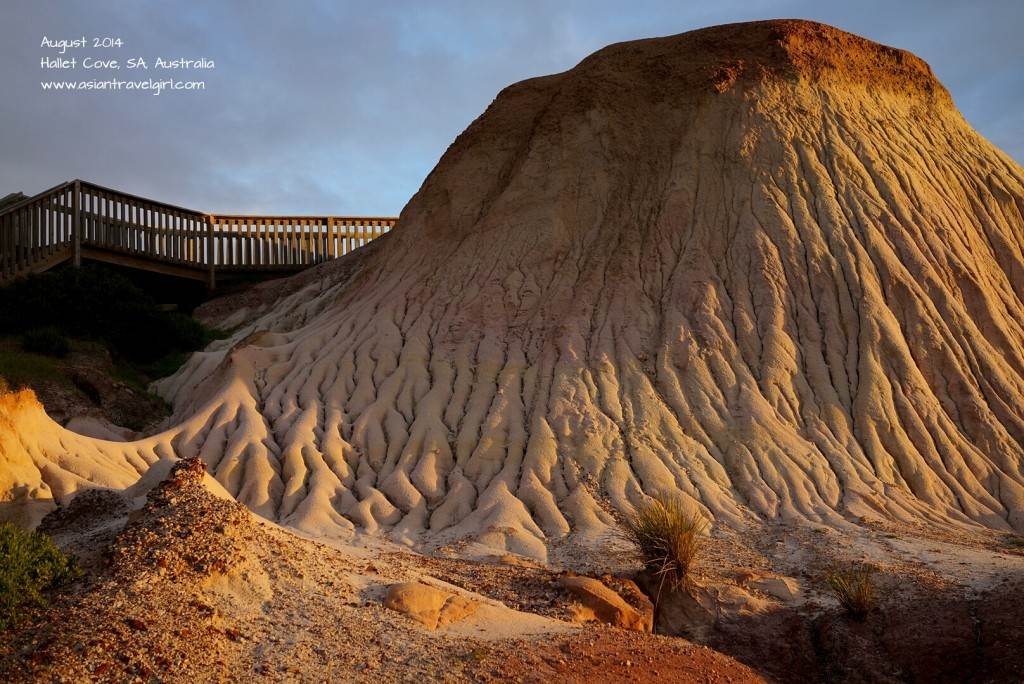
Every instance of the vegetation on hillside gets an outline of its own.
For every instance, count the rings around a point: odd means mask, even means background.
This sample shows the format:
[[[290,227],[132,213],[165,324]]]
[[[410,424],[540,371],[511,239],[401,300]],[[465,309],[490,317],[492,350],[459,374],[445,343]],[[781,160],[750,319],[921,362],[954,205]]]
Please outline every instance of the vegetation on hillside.
[[[707,526],[707,521],[678,498],[674,497],[654,498],[638,508],[624,520],[625,535],[638,548],[646,569],[654,573],[661,584],[670,588],[675,588],[689,581],[690,573],[703,545],[703,533]]]
[[[199,323],[183,313],[162,310],[156,300],[118,272],[98,265],[85,265],[79,269],[61,269],[27,277],[0,289],[0,333],[17,335],[58,333],[67,337],[95,340],[104,343],[114,355],[142,363],[149,363],[169,354],[198,349],[211,339],[209,333]]]
[[[49,592],[75,579],[81,574],[74,558],[61,552],[47,535],[33,531],[27,531],[7,522],[0,522],[0,632],[16,624],[32,609],[45,607]]]
[[[21,347],[28,352],[59,358],[64,358],[71,350],[70,341],[56,327],[36,328],[28,331],[21,337]]]
[[[206,328],[174,306],[163,306],[150,293],[160,286],[149,284],[145,290],[118,270],[101,264],[84,264],[80,269],[64,268],[22,278],[0,288],[0,377],[13,387],[32,388],[47,407],[66,417],[98,408],[110,422],[136,430],[143,430],[168,413],[167,403],[146,390],[151,381],[174,373],[193,351],[200,349],[220,334]],[[175,289],[167,294],[181,296]]]
[[[845,568],[831,568],[824,579],[831,592],[850,616],[861,620],[874,608],[876,603],[874,582],[873,578],[874,568],[866,563]]]
[[[189,353],[207,344],[218,335],[182,312],[164,310],[155,299],[118,271],[99,265],[86,264],[79,269],[64,268],[20,279],[0,289],[0,335],[18,338],[22,349],[26,354],[59,358],[66,356],[75,346],[71,339],[97,343],[108,349],[126,380],[153,379],[174,371]],[[47,366],[46,362],[38,359],[27,359],[36,365]]]

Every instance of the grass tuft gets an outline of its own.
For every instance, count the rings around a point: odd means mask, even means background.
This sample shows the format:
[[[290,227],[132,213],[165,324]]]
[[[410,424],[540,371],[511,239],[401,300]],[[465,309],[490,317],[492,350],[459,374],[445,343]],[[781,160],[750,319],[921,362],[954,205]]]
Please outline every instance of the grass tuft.
[[[639,507],[624,519],[625,536],[638,548],[647,569],[659,577],[661,584],[673,589],[689,582],[691,571],[700,553],[704,541],[702,535],[708,523],[699,513],[693,511],[678,498],[659,497]]]
[[[833,567],[825,576],[825,580],[830,590],[850,616],[859,619],[864,618],[875,606],[876,602],[875,587],[873,578],[874,568],[866,564],[862,564],[844,568]]]
[[[22,335],[21,346],[26,352],[35,353],[56,358],[64,358],[70,353],[71,347],[68,339],[55,327],[50,326],[31,329]]]
[[[81,574],[74,558],[61,552],[47,535],[34,531],[24,530],[8,522],[1,522],[0,527],[0,631],[16,625],[30,609],[46,607],[47,592],[75,579]]]

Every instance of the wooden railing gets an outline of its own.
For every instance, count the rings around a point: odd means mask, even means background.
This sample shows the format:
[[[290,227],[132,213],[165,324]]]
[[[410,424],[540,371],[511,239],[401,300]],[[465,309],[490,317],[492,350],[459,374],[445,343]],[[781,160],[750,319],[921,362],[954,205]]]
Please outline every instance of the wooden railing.
[[[57,258],[62,261],[73,242],[72,218],[74,214],[73,183],[65,183],[32,197],[4,208],[0,216],[0,280],[6,280]]]
[[[161,270],[173,269],[183,275],[204,279],[213,288],[218,272],[296,271],[348,253],[392,229],[397,219],[389,217],[213,215],[182,208],[76,180],[62,184],[0,210],[0,282],[28,273],[45,270],[69,258],[78,266],[84,256],[145,267],[148,262]]]

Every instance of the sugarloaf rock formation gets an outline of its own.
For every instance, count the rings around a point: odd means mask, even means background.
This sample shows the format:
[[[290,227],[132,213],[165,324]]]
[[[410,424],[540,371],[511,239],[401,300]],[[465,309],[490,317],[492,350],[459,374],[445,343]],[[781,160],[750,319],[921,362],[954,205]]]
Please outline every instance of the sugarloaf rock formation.
[[[1024,530],[1024,170],[969,127],[923,60],[813,22],[768,20],[608,46],[569,71],[512,85],[454,142],[404,210],[394,231],[368,248],[299,276],[272,303],[235,311],[225,322],[240,327],[158,386],[176,409],[166,431],[136,442],[105,442],[69,434],[27,405],[26,428],[4,438],[4,459],[24,463],[17,485],[30,496],[64,495],[90,481],[119,485],[160,457],[200,456],[231,495],[262,515],[311,533],[342,536],[369,529],[416,543],[469,539],[542,558],[556,541],[588,542],[614,525],[614,515],[656,495],[681,494],[722,526],[773,518],[843,527],[865,516],[912,522]]]

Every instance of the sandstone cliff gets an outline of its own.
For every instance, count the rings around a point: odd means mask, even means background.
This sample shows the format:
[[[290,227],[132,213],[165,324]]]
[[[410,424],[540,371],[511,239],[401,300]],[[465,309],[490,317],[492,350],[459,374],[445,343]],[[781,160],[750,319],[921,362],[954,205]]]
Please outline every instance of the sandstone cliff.
[[[771,517],[845,527],[864,517],[1024,531],[1024,170],[971,129],[923,60],[810,21],[773,21],[725,26],[606,47],[567,72],[510,85],[450,147],[405,210],[391,236],[365,258],[320,269],[159,386],[176,408],[167,432],[124,445],[26,430],[3,442],[7,460],[30,457],[42,480],[66,489],[89,477],[64,448],[100,453],[109,461],[142,466],[163,455],[201,456],[228,491],[261,515],[318,535],[382,529],[397,539],[434,543],[464,537],[542,558],[555,540],[587,543],[613,524],[613,515],[657,494],[681,493],[722,526]]]

